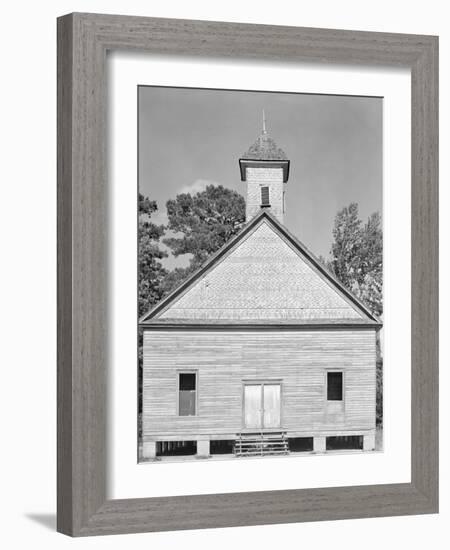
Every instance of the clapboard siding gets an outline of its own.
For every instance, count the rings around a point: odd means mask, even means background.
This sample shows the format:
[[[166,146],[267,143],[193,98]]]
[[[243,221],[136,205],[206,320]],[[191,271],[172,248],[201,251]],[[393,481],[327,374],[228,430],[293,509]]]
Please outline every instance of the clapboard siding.
[[[280,379],[282,384],[282,428],[297,433],[359,431],[375,429],[375,329],[366,329],[247,331],[170,330],[144,331],[143,422],[144,440],[166,435],[176,436],[186,434],[211,435],[235,433],[242,429],[243,379]],[[177,417],[177,373],[181,370],[198,370],[198,414],[194,417]],[[344,414],[327,414],[325,394],[325,372],[329,368],[345,370]]]
[[[247,185],[246,210],[246,220],[250,220],[261,211],[261,206],[262,202],[261,195],[261,187],[265,186],[269,188],[269,198],[270,210],[282,224],[284,219],[284,208],[283,204],[284,182],[283,168],[277,167],[258,167],[256,168],[248,167],[245,169]]]

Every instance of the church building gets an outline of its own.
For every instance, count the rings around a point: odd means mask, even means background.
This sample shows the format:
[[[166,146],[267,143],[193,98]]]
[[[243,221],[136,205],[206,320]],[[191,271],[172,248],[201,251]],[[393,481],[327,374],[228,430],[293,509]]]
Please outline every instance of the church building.
[[[287,201],[290,160],[268,134],[264,123],[261,135],[239,161],[240,177],[246,188],[246,223],[242,230],[213,255],[202,267],[139,320],[143,335],[142,457],[145,461],[178,457],[213,458],[219,455],[234,457],[280,455],[302,452],[320,453],[349,448],[364,451],[375,450],[376,386],[376,336],[382,325],[368,308],[343,286],[283,224]]]

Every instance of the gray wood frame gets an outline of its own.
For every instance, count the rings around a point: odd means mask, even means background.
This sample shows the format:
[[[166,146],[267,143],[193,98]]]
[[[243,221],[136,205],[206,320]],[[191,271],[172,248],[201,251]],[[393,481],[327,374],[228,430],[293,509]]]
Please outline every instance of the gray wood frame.
[[[75,536],[282,523],[382,516],[434,513],[438,510],[438,75],[438,37],[428,36],[134,17],[76,13],[58,18],[58,449],[58,481],[57,530]],[[200,56],[220,56],[272,60],[401,66],[410,68],[412,73],[412,476],[411,483],[296,490],[273,491],[119,500],[107,500],[106,412],[107,332],[108,305],[107,298],[108,191],[105,138],[106,96],[106,51],[117,49],[130,49],[142,52]]]

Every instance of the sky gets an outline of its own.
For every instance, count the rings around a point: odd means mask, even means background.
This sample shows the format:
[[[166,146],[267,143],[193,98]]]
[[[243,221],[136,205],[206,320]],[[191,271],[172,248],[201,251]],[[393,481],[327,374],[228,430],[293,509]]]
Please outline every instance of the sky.
[[[286,188],[286,201],[285,226],[315,254],[327,257],[331,246],[333,221],[338,210],[352,202],[358,202],[360,217],[364,220],[375,211],[382,213],[382,98],[270,92],[259,92],[139,86],[139,188],[141,193],[157,201],[159,211],[155,219],[158,224],[167,222],[165,202],[180,193],[201,191],[209,184],[220,184],[246,195],[245,183],[240,180],[239,159],[261,133],[263,108],[265,112],[267,132],[285,152],[290,162],[290,173]],[[177,265],[187,265],[187,258],[169,258],[164,263],[170,269]]]

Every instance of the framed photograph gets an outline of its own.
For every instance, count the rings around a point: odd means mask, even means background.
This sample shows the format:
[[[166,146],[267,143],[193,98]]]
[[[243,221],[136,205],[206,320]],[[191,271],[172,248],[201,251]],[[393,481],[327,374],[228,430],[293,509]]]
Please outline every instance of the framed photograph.
[[[76,536],[432,513],[438,512],[438,38],[425,36],[72,13],[58,19],[58,531]]]

